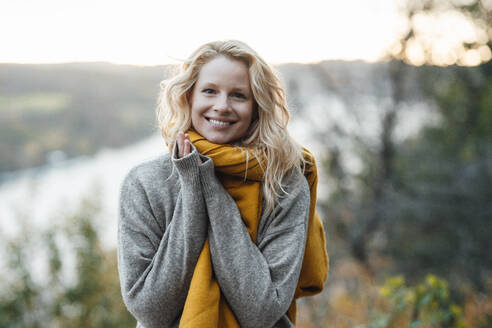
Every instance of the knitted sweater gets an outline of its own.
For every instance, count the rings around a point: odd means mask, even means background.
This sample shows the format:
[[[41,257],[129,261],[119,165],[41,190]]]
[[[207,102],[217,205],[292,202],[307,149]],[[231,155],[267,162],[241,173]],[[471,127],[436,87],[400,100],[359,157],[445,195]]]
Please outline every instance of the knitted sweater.
[[[298,174],[290,178],[285,187],[288,194],[280,198],[275,211],[269,215],[262,215],[258,229],[257,244],[253,242],[242,220],[237,206],[215,175],[213,160],[198,153],[192,144],[192,153],[178,160],[176,153],[162,156],[133,168],[126,177],[121,187],[118,241],[118,263],[123,299],[128,309],[138,321],[137,327],[178,327],[195,265],[208,235],[214,272],[221,289],[241,327],[294,327],[285,313],[292,301],[300,273],[305,248],[310,196],[308,184],[302,175]],[[202,163],[197,162],[200,156]]]

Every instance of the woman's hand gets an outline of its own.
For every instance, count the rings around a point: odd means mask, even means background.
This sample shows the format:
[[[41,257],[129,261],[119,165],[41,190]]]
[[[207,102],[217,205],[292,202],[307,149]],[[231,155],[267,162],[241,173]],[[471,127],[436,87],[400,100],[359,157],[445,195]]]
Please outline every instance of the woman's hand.
[[[178,158],[181,158],[191,153],[191,142],[189,139],[189,135],[182,132],[179,132],[177,136],[178,156]],[[198,162],[201,163],[203,162],[201,160],[198,156]]]
[[[189,135],[182,132],[179,132],[177,136],[178,156],[178,158],[181,158],[189,154],[190,152],[191,147],[191,143],[189,139]]]

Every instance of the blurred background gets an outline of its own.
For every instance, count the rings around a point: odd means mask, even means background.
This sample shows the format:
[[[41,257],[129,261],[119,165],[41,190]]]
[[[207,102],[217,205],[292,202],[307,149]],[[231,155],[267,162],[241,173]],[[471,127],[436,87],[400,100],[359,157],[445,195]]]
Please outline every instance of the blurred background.
[[[292,114],[290,130],[294,138],[313,151],[319,163],[320,177],[318,208],[325,225],[331,268],[324,292],[299,302],[298,327],[492,327],[492,0],[433,0],[251,1],[239,3],[228,1],[99,1],[0,1],[0,277],[0,327],[135,327],[135,322],[122,303],[117,270],[116,251],[119,186],[130,167],[166,152],[166,147],[158,132],[154,113],[161,80],[169,76],[175,66],[198,46],[211,40],[233,38],[247,42],[278,70],[286,90]]]

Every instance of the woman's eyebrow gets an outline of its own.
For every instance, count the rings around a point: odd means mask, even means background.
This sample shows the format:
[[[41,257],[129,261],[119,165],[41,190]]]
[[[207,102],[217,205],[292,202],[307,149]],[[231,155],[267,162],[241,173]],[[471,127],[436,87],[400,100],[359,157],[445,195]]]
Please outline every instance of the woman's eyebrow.
[[[210,86],[213,87],[217,87],[217,85],[215,83],[211,82],[204,82],[199,84],[201,88],[202,87],[206,87]]]
[[[236,92],[239,91],[245,93],[249,93],[249,91],[247,87],[235,87],[231,89],[233,90],[232,91]]]

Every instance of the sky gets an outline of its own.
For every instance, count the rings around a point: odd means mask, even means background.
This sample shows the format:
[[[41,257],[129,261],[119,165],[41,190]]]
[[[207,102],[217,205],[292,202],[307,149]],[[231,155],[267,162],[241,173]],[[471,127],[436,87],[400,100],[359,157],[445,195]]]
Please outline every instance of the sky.
[[[172,63],[185,58],[196,48],[209,41],[227,39],[239,39],[249,44],[267,61],[274,64],[290,62],[316,62],[321,60],[332,59],[378,61],[405,29],[407,22],[398,12],[395,0],[296,0],[245,0],[241,1],[213,0],[192,1],[188,0],[159,1],[155,0],[0,0],[0,63],[44,63],[102,61],[120,64],[157,65]]]

